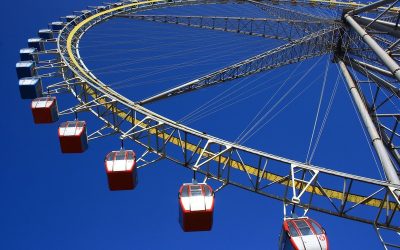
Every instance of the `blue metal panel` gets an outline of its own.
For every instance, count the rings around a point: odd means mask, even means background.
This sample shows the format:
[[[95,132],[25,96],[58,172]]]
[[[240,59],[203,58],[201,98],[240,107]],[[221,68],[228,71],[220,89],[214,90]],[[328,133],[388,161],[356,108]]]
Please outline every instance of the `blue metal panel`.
[[[54,31],[60,31],[65,25],[65,23],[64,22],[56,21],[58,22],[53,22],[50,24],[50,28]]]
[[[69,22],[73,21],[77,16],[75,15],[69,15],[65,17],[66,21]]]
[[[50,29],[40,29],[38,33],[39,38],[47,40],[48,39],[52,39],[54,38],[53,33],[54,32]]]
[[[35,48],[24,48],[20,50],[20,57],[21,61],[33,61],[38,62],[37,49]]]
[[[35,62],[33,61],[21,61],[16,64],[16,68],[18,80],[26,77],[34,77],[36,74],[35,66]]]
[[[20,94],[22,99],[34,99],[42,96],[42,82],[40,78],[24,78],[19,80],[19,86]]]
[[[32,38],[28,39],[28,47],[36,48],[39,51],[44,51],[44,41],[40,38]]]

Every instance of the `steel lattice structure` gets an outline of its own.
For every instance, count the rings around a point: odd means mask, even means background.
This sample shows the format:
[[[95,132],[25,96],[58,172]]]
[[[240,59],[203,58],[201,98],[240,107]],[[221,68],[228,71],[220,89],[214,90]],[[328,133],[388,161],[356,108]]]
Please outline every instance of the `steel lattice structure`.
[[[391,104],[399,102],[400,92],[399,88],[400,74],[399,66],[400,34],[398,27],[400,14],[395,1],[381,1],[368,5],[344,2],[315,0],[305,1],[252,1],[248,1],[276,18],[244,18],[240,17],[139,15],[144,10],[184,5],[239,3],[244,1],[212,0],[144,0],[113,3],[80,12],[63,23],[63,29],[54,32],[57,37],[42,41],[47,49],[37,52],[39,59],[34,70],[43,79],[61,75],[64,81],[45,85],[47,94],[71,93],[80,103],[59,113],[65,115],[88,110],[105,124],[89,135],[89,141],[109,135],[117,135],[122,139],[131,139],[147,150],[142,157],[144,166],[162,159],[167,159],[221,182],[221,188],[227,185],[233,185],[286,203],[336,216],[374,225],[378,232],[381,228],[400,232],[400,184],[399,177],[400,153],[400,114]],[[157,114],[146,108],[145,104],[215,85],[298,62],[325,54],[331,54],[340,67],[387,176],[388,181],[376,180],[311,165],[236,144],[195,130]],[[201,29],[209,29],[282,40],[285,44],[176,87],[142,100],[132,101],[109,87],[89,71],[79,54],[79,42],[83,35],[94,26],[114,17],[151,21],[185,26]],[[293,5],[321,8],[338,8],[343,14],[336,20],[324,18],[288,8]],[[363,86],[364,82],[375,83],[375,98],[371,100],[365,95]],[[397,246],[381,240],[385,248]],[[149,155],[154,155],[151,160],[143,161]]]

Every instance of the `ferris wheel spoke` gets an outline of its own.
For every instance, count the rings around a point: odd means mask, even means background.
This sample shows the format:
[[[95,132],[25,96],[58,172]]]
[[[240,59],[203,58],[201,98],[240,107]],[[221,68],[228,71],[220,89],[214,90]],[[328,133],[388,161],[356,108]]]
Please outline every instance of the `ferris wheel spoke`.
[[[331,21],[323,21],[318,19],[314,20],[296,20],[280,18],[279,19],[269,18],[228,17],[224,16],[188,16],[166,15],[146,15],[124,14],[118,16],[120,17],[138,20],[152,21],[162,23],[173,24],[195,28],[215,30],[225,32],[237,33],[246,35],[263,37],[273,39],[284,40],[289,41],[300,38],[308,34],[327,28],[334,23]]]
[[[264,2],[250,0],[247,2],[249,2],[256,6],[267,13],[268,14],[275,17],[280,18],[292,20],[313,21],[320,21],[328,23],[330,23],[334,21],[323,17],[301,12],[291,9]]]
[[[239,78],[252,75],[261,72],[274,69],[286,65],[296,63],[300,61],[322,55],[333,51],[336,45],[336,41],[340,28],[334,27],[326,30],[322,30],[276,48],[265,52],[229,66],[189,82],[165,91],[140,101],[138,103],[142,105],[150,103],[167,98],[183,94]]]

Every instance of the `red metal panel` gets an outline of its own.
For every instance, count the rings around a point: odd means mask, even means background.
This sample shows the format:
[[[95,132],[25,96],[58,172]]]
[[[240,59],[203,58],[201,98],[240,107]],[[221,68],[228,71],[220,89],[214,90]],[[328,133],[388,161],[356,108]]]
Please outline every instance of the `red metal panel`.
[[[107,171],[108,182],[109,188],[111,191],[124,190],[131,190],[135,188],[137,179],[136,178],[136,174],[133,173],[137,171],[135,170],[132,171],[127,171],[111,172]]]
[[[31,108],[34,121],[35,124],[52,123],[58,120],[58,117],[54,117],[57,111],[56,112],[57,107],[55,101],[49,101],[51,102],[50,106],[46,105],[46,107],[33,107]]]
[[[58,133],[60,144],[61,149],[62,153],[81,153],[85,151],[88,147],[86,128],[85,124],[84,122],[83,130],[79,133],[74,134],[76,135],[72,135],[64,136],[66,135],[60,133],[60,129],[59,127]],[[63,126],[67,126],[69,125],[67,124],[72,122],[67,122],[60,125]],[[74,121],[75,124],[79,121]]]
[[[196,212],[189,211],[185,211],[181,205],[180,207],[181,211],[180,214],[182,217],[181,219],[180,217],[182,229],[186,232],[199,231],[209,231],[212,229],[213,221],[213,210],[209,211],[194,211]]]

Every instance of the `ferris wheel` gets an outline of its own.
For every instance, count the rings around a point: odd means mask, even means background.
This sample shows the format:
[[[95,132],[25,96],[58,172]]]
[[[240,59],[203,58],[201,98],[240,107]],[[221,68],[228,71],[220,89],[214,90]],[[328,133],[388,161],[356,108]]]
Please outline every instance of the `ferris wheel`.
[[[62,153],[83,153],[89,146],[90,141],[113,135],[121,140],[121,149],[111,149],[104,162],[110,190],[130,190],[138,186],[138,169],[165,159],[193,171],[193,181],[182,185],[179,191],[179,221],[184,231],[212,230],[215,194],[226,186],[231,185],[283,202],[283,221],[279,249],[328,249],[327,235],[319,223],[306,216],[309,210],[373,225],[384,249],[400,248],[400,244],[386,241],[380,232],[387,231],[400,234],[400,127],[399,90],[400,11],[398,1],[384,0],[368,4],[363,3],[316,0],[303,1],[211,0],[145,0],[107,3],[74,13],[49,24],[49,28],[39,30],[38,37],[29,39],[27,48],[20,49],[21,61],[16,64],[20,92],[23,99],[32,99],[31,107],[34,120],[37,124],[57,122],[61,117],[70,117],[59,125],[58,134]],[[311,159],[316,147],[309,149],[310,155],[304,163],[242,145],[246,138],[258,131],[263,115],[256,116],[234,143],[188,127],[183,120],[173,120],[150,109],[149,105],[178,96],[222,84],[228,89],[230,82],[264,72],[318,58],[327,54],[342,73],[338,79],[345,83],[384,173],[382,180],[370,178],[312,165]],[[205,29],[278,40],[281,44],[238,62],[170,88],[154,91],[146,98],[134,99],[124,96],[117,86],[104,83],[86,64],[80,48],[86,33],[115,18],[127,20],[137,20],[182,26],[195,29]],[[184,15],[164,14],[145,14],[141,12],[184,6],[208,5],[251,5],[269,17]],[[71,94],[78,103],[61,110],[60,95]],[[204,105],[184,118],[201,117],[206,112],[215,112],[220,109],[207,110],[211,107]],[[81,120],[78,115],[88,112],[103,124],[99,127],[89,120]],[[124,148],[124,141],[133,141],[137,147],[143,148],[143,153],[138,154],[138,150]],[[208,181],[219,183],[213,190]],[[322,131],[315,135],[318,141]],[[327,71],[323,75],[325,85]],[[317,129],[314,123],[313,136]],[[299,75],[300,82],[305,75]],[[301,211],[300,217],[294,212]]]

